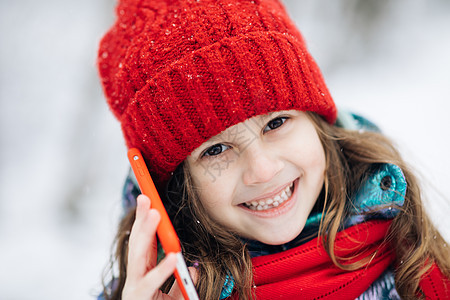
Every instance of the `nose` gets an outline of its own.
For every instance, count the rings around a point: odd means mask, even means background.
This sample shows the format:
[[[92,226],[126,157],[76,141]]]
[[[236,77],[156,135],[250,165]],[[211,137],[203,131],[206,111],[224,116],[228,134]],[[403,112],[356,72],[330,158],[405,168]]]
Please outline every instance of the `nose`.
[[[271,181],[284,167],[284,162],[278,158],[276,154],[265,148],[260,145],[255,145],[257,143],[246,149],[243,153],[244,168],[243,175],[243,183],[246,185],[254,185]]]

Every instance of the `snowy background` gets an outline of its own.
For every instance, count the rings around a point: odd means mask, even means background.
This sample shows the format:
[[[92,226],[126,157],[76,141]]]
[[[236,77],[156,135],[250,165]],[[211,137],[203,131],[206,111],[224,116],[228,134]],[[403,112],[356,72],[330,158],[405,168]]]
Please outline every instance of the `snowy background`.
[[[91,299],[99,291],[101,274],[107,261],[120,209],[121,186],[128,168],[125,149],[119,126],[105,104],[95,66],[97,45],[102,35],[113,22],[114,0],[80,0],[74,1],[52,0],[0,0],[0,299]],[[293,0],[284,2],[304,35],[311,51],[321,67],[331,92],[339,106],[362,114],[376,122],[386,133],[397,141],[406,157],[420,173],[430,200],[427,206],[436,224],[450,242],[450,203],[447,195],[450,139],[448,117],[450,106],[450,1],[446,0],[356,0],[336,1],[314,0]]]

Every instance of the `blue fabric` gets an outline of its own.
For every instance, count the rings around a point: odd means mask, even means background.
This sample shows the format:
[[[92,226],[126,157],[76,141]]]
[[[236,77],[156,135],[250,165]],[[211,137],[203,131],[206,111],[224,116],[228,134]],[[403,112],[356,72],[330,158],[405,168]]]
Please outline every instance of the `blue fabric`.
[[[129,173],[124,184],[122,192],[122,206],[124,215],[126,215],[130,210],[135,208],[136,206],[136,200],[137,196],[141,193],[137,183],[130,167]]]
[[[113,279],[106,287],[106,293],[110,295],[114,289],[116,289],[118,284],[118,280],[117,279]],[[97,298],[97,300],[105,300],[105,295],[103,291]]]
[[[351,115],[354,119],[356,123],[356,126],[361,129],[364,130],[375,132],[381,132],[380,128],[376,125],[367,119],[363,117],[353,113],[350,113]]]
[[[363,294],[359,296],[356,300],[377,300],[381,299],[386,300],[400,300],[400,296],[395,288],[394,274],[391,268],[388,268]]]
[[[375,174],[368,178],[360,188],[356,195],[352,200],[352,205],[350,209],[352,215],[346,220],[345,225],[347,227],[370,219],[379,218],[387,219],[395,217],[399,212],[399,208],[403,206],[406,189],[406,180],[401,170],[398,166],[391,164],[385,164],[380,167]]]
[[[359,115],[343,110],[339,110],[338,117],[335,126],[343,128],[350,130],[367,131],[377,132],[381,132],[380,128],[373,123],[367,119]]]
[[[224,299],[230,296],[231,296],[232,292],[234,288],[234,281],[232,276],[230,275],[232,274],[227,274],[225,280],[220,297],[220,299]]]

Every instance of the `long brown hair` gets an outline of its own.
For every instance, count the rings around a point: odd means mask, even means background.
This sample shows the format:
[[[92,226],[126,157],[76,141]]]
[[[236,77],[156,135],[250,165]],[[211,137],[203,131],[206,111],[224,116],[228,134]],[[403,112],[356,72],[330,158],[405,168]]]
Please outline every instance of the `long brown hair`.
[[[327,167],[322,197],[324,215],[318,234],[324,241],[325,248],[335,265],[346,270],[353,270],[363,267],[368,261],[364,259],[352,264],[348,264],[334,253],[334,242],[343,220],[346,216],[349,196],[358,188],[366,175],[375,164],[386,163],[395,164],[402,169],[408,185],[404,204],[398,216],[394,218],[386,242],[390,242],[396,254],[395,271],[396,289],[401,297],[407,299],[416,298],[420,293],[418,286],[421,276],[426,273],[433,262],[437,263],[446,276],[450,276],[450,249],[425,213],[417,180],[403,160],[391,141],[379,133],[369,132],[351,131],[330,125],[314,113],[307,113],[314,124],[325,151]],[[251,259],[245,245],[237,235],[211,220],[199,200],[187,166],[182,165],[175,173],[165,197],[167,208],[182,243],[185,256],[188,264],[198,266],[199,278],[196,287],[201,299],[219,299],[223,284],[227,275],[232,276],[235,282],[235,290],[241,299],[253,299],[253,280]],[[134,218],[134,212],[130,212],[121,222],[116,239],[116,252],[112,262],[117,261],[119,272],[117,286],[107,299],[120,299],[126,276],[127,240]],[[167,292],[173,282],[172,278],[161,289]]]

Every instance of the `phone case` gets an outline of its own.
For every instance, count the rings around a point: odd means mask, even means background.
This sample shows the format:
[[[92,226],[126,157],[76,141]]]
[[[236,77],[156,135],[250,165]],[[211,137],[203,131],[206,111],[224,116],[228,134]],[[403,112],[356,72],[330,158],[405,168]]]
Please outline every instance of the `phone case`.
[[[181,252],[181,246],[178,237],[166,211],[159,195],[141,154],[137,148],[131,148],[128,152],[128,158],[142,193],[149,197],[151,200],[151,207],[157,210],[161,214],[161,219],[157,229],[157,234],[165,253],[173,252],[177,254],[177,264],[175,272],[175,277],[179,285],[183,295],[186,300],[197,300],[199,299],[193,283]]]

